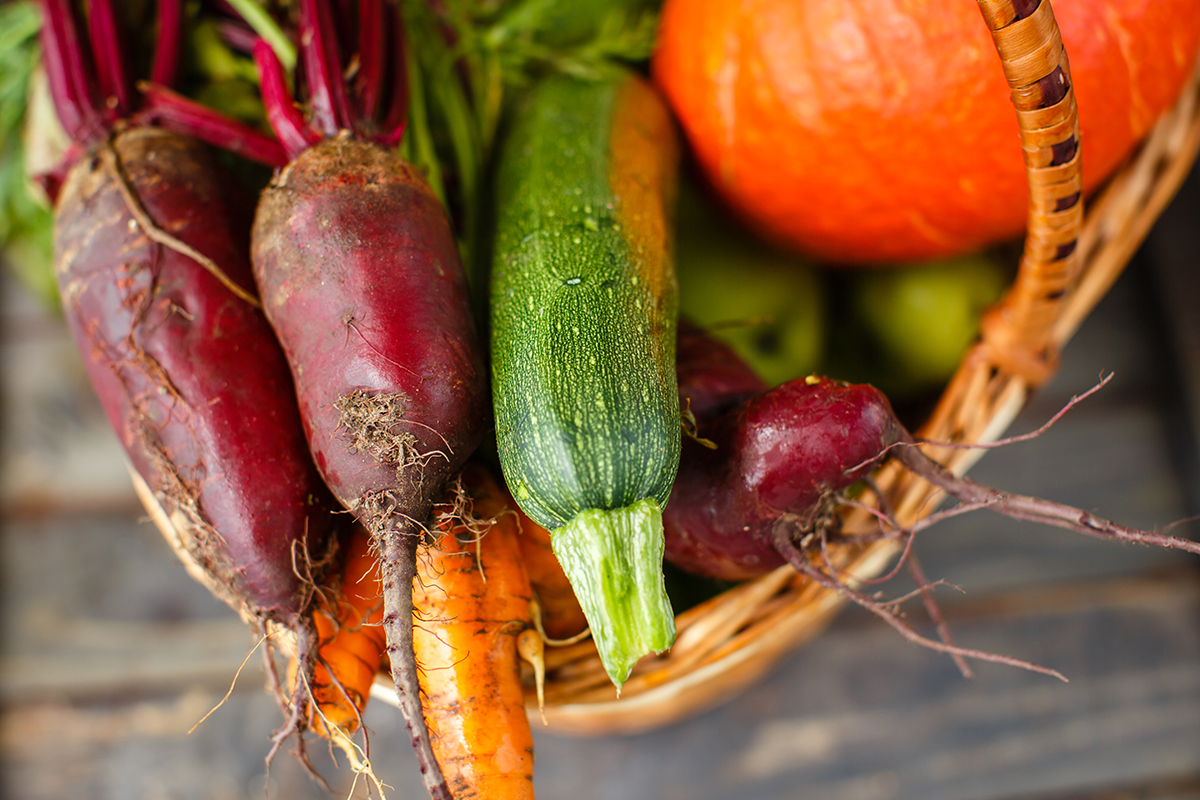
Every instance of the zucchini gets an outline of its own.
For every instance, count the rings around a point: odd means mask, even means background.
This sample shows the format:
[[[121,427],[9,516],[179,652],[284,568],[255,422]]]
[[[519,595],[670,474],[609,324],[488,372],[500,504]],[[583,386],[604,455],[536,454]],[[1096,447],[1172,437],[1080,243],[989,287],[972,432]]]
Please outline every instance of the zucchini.
[[[640,656],[668,648],[676,628],[662,578],[662,515],[678,466],[681,427],[674,364],[678,292],[672,261],[672,222],[679,158],[678,140],[666,107],[650,85],[632,73],[612,66],[594,81],[557,74],[535,84],[503,144],[497,169],[497,224],[491,283],[491,355],[497,442],[504,478],[521,509],[552,533],[552,545],[581,603],[607,673],[619,688]]]

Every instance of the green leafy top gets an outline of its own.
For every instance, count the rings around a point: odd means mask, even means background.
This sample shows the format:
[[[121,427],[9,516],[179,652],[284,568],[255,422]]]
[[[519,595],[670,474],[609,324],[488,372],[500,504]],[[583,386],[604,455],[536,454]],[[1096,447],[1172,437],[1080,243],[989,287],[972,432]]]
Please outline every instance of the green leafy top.
[[[36,195],[26,168],[25,129],[32,84],[40,58],[38,35],[41,23],[40,13],[34,2],[15,2],[0,5],[0,250],[6,263],[28,287],[40,297],[53,301],[56,295],[50,264],[52,253],[52,216],[48,205]]]

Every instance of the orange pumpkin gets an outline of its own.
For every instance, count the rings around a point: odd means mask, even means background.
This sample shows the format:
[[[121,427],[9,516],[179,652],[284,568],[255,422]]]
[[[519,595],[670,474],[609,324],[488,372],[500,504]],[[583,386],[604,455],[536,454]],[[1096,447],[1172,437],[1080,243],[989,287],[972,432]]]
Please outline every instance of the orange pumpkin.
[[[677,113],[700,164],[718,191],[750,224],[779,243],[828,261],[865,263],[921,259],[960,253],[1021,233],[1026,218],[1027,188],[1016,119],[997,53],[975,0],[666,0],[652,73]],[[1128,154],[1180,92],[1200,48],[1200,0],[1055,0],[1053,7],[1067,49],[1080,117],[1085,189],[1096,188]]]

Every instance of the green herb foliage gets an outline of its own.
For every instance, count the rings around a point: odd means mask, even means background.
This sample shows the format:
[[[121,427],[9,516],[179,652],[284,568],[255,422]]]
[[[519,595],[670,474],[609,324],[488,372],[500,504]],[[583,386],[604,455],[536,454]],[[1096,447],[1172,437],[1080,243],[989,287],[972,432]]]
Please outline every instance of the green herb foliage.
[[[40,57],[38,35],[42,19],[37,7],[33,2],[16,2],[0,5],[0,248],[5,266],[10,269],[38,296],[54,303],[56,295],[51,267],[52,249],[52,217],[50,209],[35,194],[26,169],[24,135],[31,85]]]

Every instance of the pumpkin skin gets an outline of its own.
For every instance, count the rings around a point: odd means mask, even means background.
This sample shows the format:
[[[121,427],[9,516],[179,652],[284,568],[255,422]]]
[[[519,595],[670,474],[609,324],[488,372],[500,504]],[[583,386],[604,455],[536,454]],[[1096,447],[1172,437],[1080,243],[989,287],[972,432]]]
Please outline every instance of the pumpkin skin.
[[[956,255],[1018,234],[1024,229],[1028,193],[1015,113],[994,43],[974,0],[666,0],[651,70],[680,120],[704,173],[731,207],[752,226],[777,243],[830,262],[874,264]],[[1200,0],[1055,0],[1053,8],[1067,50],[1079,112],[1085,190],[1095,189],[1115,169],[1178,96],[1192,68],[1200,42]]]

